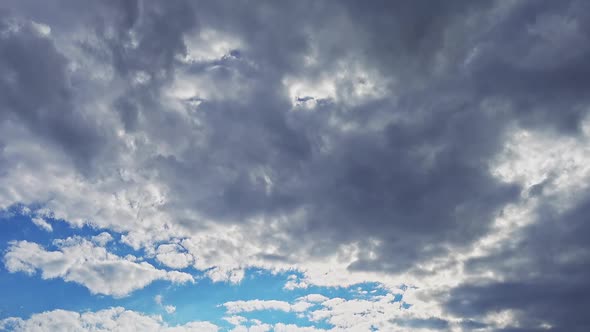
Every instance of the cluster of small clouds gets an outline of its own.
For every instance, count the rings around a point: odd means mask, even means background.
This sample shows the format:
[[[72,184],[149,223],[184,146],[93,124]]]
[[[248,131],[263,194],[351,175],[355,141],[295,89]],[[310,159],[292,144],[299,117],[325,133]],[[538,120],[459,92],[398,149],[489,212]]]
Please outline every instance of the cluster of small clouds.
[[[81,314],[76,312],[61,310],[56,310],[33,315],[30,319],[10,318],[0,320],[0,331],[23,332],[65,331],[78,332],[101,331],[99,332],[133,331],[139,330],[149,332],[217,332],[221,329],[211,322],[190,322],[182,325],[170,326],[164,322],[161,316],[148,316],[119,307],[93,312],[86,312]],[[250,320],[253,324],[248,327],[238,325],[231,329],[232,332],[265,332],[269,331],[286,332],[319,332],[324,330],[307,327],[300,327],[296,325],[279,323],[272,325],[262,323],[256,320]],[[245,318],[227,318],[231,322],[244,322]]]
[[[81,284],[94,294],[103,294],[119,297],[127,295],[134,290],[142,288],[156,280],[165,280],[177,283],[195,282],[193,276],[182,272],[161,270],[146,262],[139,262],[110,253],[99,244],[105,244],[109,237],[108,232],[94,237],[94,242],[78,237],[74,237],[53,241],[58,249],[54,251],[48,250],[36,243],[25,241],[19,241],[11,242],[4,256],[4,265],[9,272],[24,272],[30,275],[40,272],[43,279],[61,278],[65,281]]]
[[[237,332],[298,331],[328,332],[345,331],[373,331],[374,329],[392,331],[405,331],[409,326],[418,331],[425,331],[450,326],[449,322],[431,317],[423,318],[407,314],[394,294],[389,294],[370,297],[366,299],[357,299],[329,298],[320,294],[311,294],[298,298],[292,303],[283,301],[267,300],[232,301],[222,304],[226,309],[224,320],[234,326],[228,331]],[[21,331],[50,331],[57,330],[80,331],[124,331],[128,329],[140,329],[146,331],[218,331],[219,327],[209,322],[192,322],[176,326],[168,326],[160,316],[148,316],[119,307],[93,312],[76,313],[71,311],[57,310],[34,315],[27,319],[13,317],[0,320],[0,330]],[[254,318],[248,318],[235,314],[261,312],[274,310],[295,313],[301,318],[305,318],[310,323],[326,322],[334,327],[328,329],[281,323],[270,324]],[[173,313],[163,303],[163,297],[159,295],[153,299],[157,304],[163,306],[169,313]]]
[[[0,5],[0,209],[17,205],[34,206],[28,215],[38,228],[52,233],[52,220],[61,220],[73,227],[88,226],[122,234],[119,242],[154,258],[162,268],[131,257],[120,257],[106,250],[112,235],[57,240],[51,250],[29,240],[11,242],[3,258],[6,269],[79,283],[95,294],[124,296],[159,279],[183,284],[195,280],[185,269],[196,268],[214,281],[240,283],[248,268],[301,272],[286,283],[286,290],[318,286],[346,286],[372,280],[391,288],[404,283],[416,287],[405,296],[413,306],[400,312],[415,314],[401,323],[381,301],[355,302],[354,306],[381,308],[364,315],[379,324],[397,324],[400,329],[542,329],[584,331],[590,321],[584,310],[590,299],[588,258],[589,167],[590,9],[586,1],[462,1],[427,3],[419,1],[299,1],[285,2],[165,1],[95,2],[82,9],[74,0],[38,3],[31,0],[9,0]],[[311,318],[327,320],[337,328],[351,329],[349,302],[326,302]],[[284,311],[302,313],[310,308],[305,302],[234,302],[225,306],[231,312],[279,307]],[[278,324],[272,328],[284,332],[294,327]]]
[[[349,299],[339,298],[329,298],[319,294],[311,294],[297,299],[292,303],[282,301],[266,300],[233,301],[222,304],[232,316],[226,316],[226,320],[234,325],[236,331],[249,331],[246,324],[250,324],[253,328],[269,331],[271,327],[276,331],[386,331],[429,331],[434,330],[469,331],[476,325],[472,322],[458,319],[454,320],[445,320],[427,313],[411,311],[399,295],[390,292],[384,295],[373,295],[362,299],[358,298]],[[310,324],[327,323],[333,327],[327,329],[310,326],[303,326],[280,324],[272,326],[258,321],[235,315],[249,312],[274,310],[297,313],[298,317],[306,319]],[[478,323],[482,331],[491,331],[496,329],[500,326],[489,320],[485,323]]]
[[[29,332],[61,331],[82,332],[94,331],[98,332],[131,331],[162,332],[216,332],[220,329],[215,325],[209,322],[190,322],[184,325],[172,326],[168,326],[160,316],[149,316],[119,307],[92,312],[79,313],[65,310],[57,310],[36,314],[25,320],[18,318],[9,318],[0,320],[0,331]]]

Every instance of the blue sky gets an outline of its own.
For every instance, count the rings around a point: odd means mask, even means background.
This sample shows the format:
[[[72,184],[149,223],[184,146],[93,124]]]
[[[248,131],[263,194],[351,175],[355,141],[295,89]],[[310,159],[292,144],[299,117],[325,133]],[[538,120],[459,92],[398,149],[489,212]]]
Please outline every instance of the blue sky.
[[[194,276],[198,280],[193,284],[175,285],[165,281],[156,281],[143,288],[120,297],[116,297],[100,294],[93,294],[81,284],[56,278],[43,279],[39,273],[27,274],[2,269],[0,280],[4,295],[0,300],[0,320],[12,317],[27,318],[36,313],[61,309],[76,312],[93,312],[115,307],[121,307],[148,315],[161,316],[166,324],[171,326],[182,325],[195,321],[206,321],[214,323],[222,330],[230,330],[236,327],[224,318],[233,316],[223,305],[228,302],[256,300],[294,303],[300,298],[312,294],[321,294],[327,298],[336,298],[345,300],[366,299],[371,300],[389,293],[381,284],[374,282],[365,282],[342,287],[321,287],[312,285],[305,288],[285,289],[286,282],[295,276],[302,278],[301,273],[295,270],[275,273],[262,269],[247,269],[244,277],[239,283],[213,282],[198,270],[189,267],[181,270]],[[53,240],[76,237],[91,238],[104,232],[88,226],[77,228],[71,228],[63,221],[48,218],[44,220],[52,226],[51,232],[35,224],[25,206],[16,206],[4,212],[1,221],[2,229],[1,236],[2,246],[0,250],[5,253],[10,250],[10,244],[14,241],[28,241],[38,243],[50,251],[59,249]],[[300,327],[315,327],[328,330],[334,326],[325,320],[311,321],[305,315],[273,309],[240,313],[240,316],[249,320],[254,319],[271,325],[279,323],[296,325]],[[143,260],[159,268],[168,268],[163,264],[146,254],[119,243],[120,234],[111,233],[115,240],[106,246],[110,252],[123,256],[130,254],[138,256],[145,256]],[[398,293],[391,299],[391,303],[399,302],[405,307],[411,306],[402,301],[403,293]],[[309,310],[319,309],[322,305],[316,302]],[[174,312],[167,312],[165,306],[174,306]],[[256,324],[244,323],[244,327]]]
[[[590,2],[585,0],[451,1],[405,0],[138,0],[81,2],[77,0],[0,0],[0,331],[301,332],[428,332],[587,331],[590,324],[590,222]]]

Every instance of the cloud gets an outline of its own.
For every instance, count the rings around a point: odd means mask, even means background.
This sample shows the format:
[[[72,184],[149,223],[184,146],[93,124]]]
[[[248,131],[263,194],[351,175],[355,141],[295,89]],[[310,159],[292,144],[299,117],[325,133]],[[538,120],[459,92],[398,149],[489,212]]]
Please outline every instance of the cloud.
[[[414,302],[405,327],[480,326],[502,329],[503,312],[524,330],[549,324],[558,330],[578,331],[587,325],[579,309],[585,304],[587,247],[580,237],[587,232],[582,220],[587,208],[587,124],[590,80],[588,6],[584,1],[455,2],[374,1],[369,4],[351,1],[239,3],[174,1],[162,3],[100,2],[86,9],[66,0],[63,6],[8,0],[0,14],[0,208],[30,204],[34,215],[121,233],[121,242],[149,253],[164,266],[181,269],[193,266],[214,281],[240,283],[248,268],[299,272],[284,288],[304,288],[312,285],[345,286],[364,281],[378,281],[390,288],[403,283],[417,287],[406,294]],[[159,279],[191,280],[186,274],[162,271],[148,264],[125,260],[87,242],[47,251],[34,243],[13,242],[4,260],[13,269],[84,283],[93,292],[117,295],[101,277],[91,282],[87,274],[125,272],[136,276],[119,296]],[[533,302],[533,293],[548,287],[552,296]],[[571,289],[580,289],[581,302],[568,300]],[[291,310],[292,303],[256,303]],[[72,265],[70,256],[81,257],[82,264]],[[562,309],[550,310],[550,298]],[[107,237],[95,243],[105,246]]]
[[[499,243],[486,255],[479,255],[466,261],[465,268],[468,273],[481,276],[474,280],[466,280],[452,290],[445,303],[447,310],[455,315],[468,318],[480,324],[498,325],[507,329],[520,327],[534,329],[543,329],[550,326],[557,330],[582,330],[586,320],[577,310],[585,305],[586,297],[586,280],[589,271],[586,267],[588,247],[583,238],[587,231],[584,218],[589,206],[587,180],[590,175],[587,165],[587,154],[588,130],[586,125],[582,137],[560,137],[540,131],[526,131],[518,134],[505,154],[512,156],[496,171],[503,176],[517,179],[528,186],[529,216],[512,224],[505,240]]]
[[[160,316],[149,316],[120,307],[115,307],[94,312],[89,312],[79,313],[71,311],[61,310],[56,310],[32,315],[29,319],[24,319],[12,317],[0,320],[0,330],[8,330],[17,332],[48,331],[61,331],[65,330],[72,331],[126,331],[140,329],[143,331],[164,332],[187,332],[191,331],[200,332],[214,332],[218,331],[218,327],[212,323],[206,322],[189,322],[183,325],[170,326],[164,322]]]
[[[230,316],[228,316],[224,317],[224,321],[225,320],[231,324],[234,325],[239,325],[248,321],[248,319],[242,316],[234,315]]]
[[[291,305],[287,302],[274,300],[250,300],[246,301],[233,301],[227,302],[223,304],[229,314],[234,314],[238,313],[266,310],[277,310],[287,312],[291,311],[292,309]]]
[[[320,329],[313,327],[301,327],[294,324],[287,324],[279,323],[274,326],[274,330],[278,332],[314,332],[327,331],[324,329]]]
[[[158,247],[156,254],[156,259],[165,265],[172,268],[177,269],[181,269],[187,267],[193,263],[193,257],[190,253],[182,252],[183,248],[176,244],[163,244]]]
[[[97,245],[103,247],[108,243],[112,241],[113,241],[113,237],[108,233],[107,232],[103,232],[91,238],[91,240]]]
[[[301,301],[315,303],[320,303],[325,301],[329,299],[329,298],[323,295],[319,294],[310,294],[306,295],[297,299],[297,301]]]
[[[292,303],[284,301],[266,300],[231,301],[223,304],[228,314],[260,312],[271,310],[296,313],[300,319],[305,319],[311,326],[321,323],[331,325],[329,329],[320,329],[313,327],[302,327],[294,325],[277,324],[273,326],[274,330],[282,331],[369,331],[374,328],[390,331],[404,331],[411,327],[413,331],[435,329],[444,330],[448,328],[459,328],[466,324],[459,320],[451,318],[447,320],[436,316],[444,313],[434,311],[426,312],[411,309],[411,306],[404,306],[405,302],[400,295],[389,292],[383,295],[369,295],[367,291],[366,298],[356,298],[348,299],[336,297],[330,298],[317,294],[310,294],[299,298]],[[247,318],[235,316],[226,317],[226,320],[237,326],[246,326]],[[314,299],[316,303],[306,302],[306,299]]]
[[[4,91],[0,96],[1,113],[0,121],[21,123],[41,138],[50,141],[63,150],[78,163],[82,163],[84,159],[89,160],[104,147],[104,141],[99,128],[92,125],[92,114],[88,114],[75,105],[73,89],[68,78],[68,60],[55,46],[52,40],[47,35],[38,33],[37,25],[27,22],[11,23],[11,19],[4,11],[0,17],[0,28],[2,32],[0,39],[2,50],[0,54],[0,72],[4,78],[0,83],[0,88]]]
[[[589,291],[586,280],[590,275],[590,271],[585,263],[588,259],[588,246],[585,240],[585,235],[588,231],[584,216],[589,212],[590,205],[587,197],[572,209],[559,213],[549,210],[537,223],[530,225],[519,231],[512,247],[503,248],[493,255],[469,261],[467,267],[476,271],[492,270],[503,279],[485,279],[478,282],[463,284],[452,290],[446,306],[450,311],[462,316],[485,321],[488,315],[501,310],[511,310],[513,318],[508,326],[527,326],[539,328],[549,326],[575,331],[583,331],[582,327],[590,322],[582,314],[581,310],[588,305]]]
[[[36,243],[25,241],[12,241],[4,256],[4,263],[7,270],[12,273],[19,272],[24,272],[31,275],[40,270],[42,279],[61,278],[65,281],[78,283],[88,288],[91,293],[110,295],[117,297],[125,296],[135,290],[142,288],[156,280],[166,280],[176,283],[194,282],[193,277],[189,274],[173,271],[160,270],[145,262],[140,263],[127,260],[108,252],[106,249],[84,239],[78,238],[68,238],[68,239],[56,241],[58,251],[48,251]]]
[[[108,29],[92,31],[76,26],[85,37],[82,50],[58,44],[64,66],[81,63],[83,51],[105,55],[73,73],[65,72],[72,80],[98,64],[111,69],[114,75],[91,82],[105,92],[100,100],[87,93],[76,109],[100,109],[91,114],[105,120],[95,122],[107,126],[93,129],[109,139],[100,145],[106,150],[95,171],[76,179],[77,191],[87,191],[75,209],[71,199],[49,200],[49,193],[39,192],[36,200],[49,201],[47,208],[66,221],[92,220],[94,224],[131,233],[124,238],[135,247],[176,235],[184,238],[203,226],[205,220],[226,224],[239,224],[253,218],[273,220],[301,215],[301,221],[279,229],[288,238],[306,238],[306,250],[335,254],[343,244],[358,243],[368,255],[370,243],[376,243],[371,250],[379,259],[358,258],[349,268],[360,270],[406,270],[417,260],[443,253],[448,246],[468,244],[483,234],[502,205],[517,198],[517,187],[494,180],[484,162],[501,146],[494,137],[505,128],[503,114],[495,114],[479,103],[465,98],[445,104],[437,102],[448,97],[434,86],[419,93],[406,88],[393,94],[386,85],[382,94],[360,94],[358,76],[367,84],[380,84],[375,72],[382,72],[379,53],[359,60],[355,52],[345,52],[331,65],[331,55],[344,50],[332,31],[312,37],[303,31],[264,29],[266,36],[260,40],[255,30],[268,23],[255,8],[243,8],[239,15],[225,11],[223,5],[211,3],[197,12],[184,2],[167,5],[150,5],[139,11],[135,5],[100,7],[96,14],[117,33],[108,33]],[[342,7],[330,2],[294,25],[307,25],[309,30],[319,29],[327,13],[336,13],[332,21],[339,30],[351,32],[353,46],[360,47],[364,33],[382,33],[349,13],[349,3]],[[332,96],[315,96],[322,100],[312,112],[294,112],[285,79],[303,77],[312,84],[329,76],[339,77]],[[189,52],[185,44],[191,35],[200,35],[202,26],[242,48],[215,60],[178,61]],[[242,85],[237,98],[207,98],[198,88],[192,97],[173,97],[169,92],[182,79],[204,82],[229,92]],[[276,21],[293,21],[293,12],[308,12],[305,4],[289,4],[289,9],[272,3],[266,7]],[[424,40],[435,40],[447,21],[453,23],[454,9],[444,7],[440,21],[424,30]],[[187,257],[173,256],[163,259],[177,267],[188,265]],[[429,23],[418,9],[402,5],[407,14]],[[286,241],[279,255],[292,251],[299,243]],[[390,46],[407,45],[409,36],[395,36],[401,39]],[[93,179],[94,174],[105,174],[100,188]],[[173,27],[159,24],[176,14]],[[474,107],[478,113],[458,112],[462,107]],[[474,148],[462,148],[468,134]],[[356,73],[341,73],[347,67],[358,68]],[[191,100],[200,100],[197,112]],[[118,121],[109,112],[121,112]],[[58,189],[47,192],[69,195]],[[105,208],[94,208],[98,199]],[[354,95],[354,103],[347,102],[349,94]],[[313,72],[323,72],[322,77],[314,77]],[[457,220],[476,219],[468,224]],[[403,112],[408,106],[417,112]],[[119,16],[103,15],[115,11]],[[372,16],[375,8],[366,8]],[[433,104],[442,104],[435,112]],[[277,86],[269,93],[267,86]]]
[[[48,232],[52,232],[53,231],[53,227],[46,221],[43,218],[35,217],[31,219],[33,223],[39,227],[40,228]]]

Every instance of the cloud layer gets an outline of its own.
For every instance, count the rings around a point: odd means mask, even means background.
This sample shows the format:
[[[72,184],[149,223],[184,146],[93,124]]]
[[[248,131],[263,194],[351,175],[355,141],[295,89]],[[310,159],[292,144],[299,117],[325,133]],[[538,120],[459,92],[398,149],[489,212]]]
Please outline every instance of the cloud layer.
[[[28,241],[12,242],[3,258],[7,269],[80,283],[96,294],[123,296],[156,280],[183,282],[195,280],[185,269],[196,269],[214,281],[241,282],[248,268],[300,272],[288,281],[286,289],[305,288],[312,285],[341,286],[372,280],[391,288],[404,284],[416,287],[406,328],[470,329],[583,331],[590,323],[583,312],[589,301],[588,192],[590,74],[590,8],[586,1],[458,1],[435,3],[423,1],[294,1],[290,2],[206,1],[104,1],[81,6],[76,0],[35,1],[9,0],[0,5],[0,209],[28,206],[34,224],[51,233],[53,220],[62,220],[72,227],[88,226],[122,234],[120,242],[162,264],[163,268],[113,255],[104,248],[111,238],[58,240],[54,251]],[[296,312],[288,302],[282,310]]]

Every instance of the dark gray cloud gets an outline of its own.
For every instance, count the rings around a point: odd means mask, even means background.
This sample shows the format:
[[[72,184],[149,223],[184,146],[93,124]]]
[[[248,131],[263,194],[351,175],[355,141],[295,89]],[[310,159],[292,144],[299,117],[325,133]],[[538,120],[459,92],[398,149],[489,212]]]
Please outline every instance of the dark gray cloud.
[[[429,318],[427,319],[410,319],[397,321],[393,321],[399,326],[409,328],[429,329],[436,330],[446,330],[450,324],[445,320],[437,318]]]
[[[515,198],[518,192],[516,186],[501,184],[489,174],[486,162],[501,146],[505,125],[511,121],[505,114],[485,109],[479,96],[463,95],[450,88],[439,91],[448,80],[455,86],[454,77],[434,78],[435,86],[417,90],[412,87],[404,87],[401,101],[392,100],[387,96],[376,101],[367,101],[352,108],[328,101],[309,114],[298,114],[291,111],[291,101],[283,90],[269,90],[268,86],[280,86],[280,79],[302,65],[303,57],[310,47],[314,28],[323,29],[322,23],[312,20],[318,12],[299,17],[291,14],[300,8],[283,8],[275,3],[264,3],[263,8],[248,7],[236,18],[237,12],[216,8],[199,19],[203,26],[224,23],[222,28],[245,39],[246,50],[240,50],[240,59],[215,65],[241,70],[240,60],[254,62],[260,66],[246,72],[252,90],[237,101],[205,101],[195,115],[203,125],[201,133],[207,142],[205,146],[192,146],[180,157],[155,158],[153,163],[180,198],[176,207],[191,206],[211,218],[236,222],[257,215],[270,216],[303,208],[309,214],[306,224],[292,228],[292,236],[316,240],[330,233],[331,240],[320,248],[327,254],[341,243],[374,237],[383,241],[383,258],[374,262],[360,261],[351,268],[404,270],[420,258],[442,253],[447,244],[467,244],[485,232],[493,216],[503,204]],[[375,131],[347,133],[330,125],[330,118],[335,116],[347,122],[363,125],[388,114],[394,114],[404,118]],[[333,7],[335,12],[352,20],[352,25],[374,30],[369,19],[357,23],[348,9]],[[266,170],[275,185],[269,193],[262,178],[250,175],[256,169]],[[441,32],[437,24],[420,32],[424,39],[436,39]],[[425,21],[430,16],[406,6],[407,11],[391,11],[392,15],[415,15]],[[377,63],[378,68],[390,73],[407,65]],[[410,62],[411,54],[426,51],[404,47],[403,40],[390,47],[404,49]],[[322,53],[318,61],[319,70],[335,58],[324,58]],[[354,50],[368,46],[353,39],[349,41]],[[385,28],[380,32],[384,40],[402,38],[388,35]],[[417,56],[414,66],[419,67],[423,61]],[[446,14],[450,16],[460,15],[450,9]],[[373,62],[371,53],[364,61]],[[386,253],[396,251],[396,258]],[[298,24],[302,29],[291,29]],[[294,42],[282,45],[285,40]]]
[[[241,223],[253,216],[270,219],[302,212],[304,220],[287,225],[283,231],[314,256],[330,255],[345,243],[359,243],[361,254],[350,270],[397,272],[416,270],[417,263],[449,255],[470,245],[487,234],[493,221],[507,204],[518,202],[524,189],[545,200],[542,187],[523,188],[517,183],[504,183],[491,174],[490,165],[515,127],[550,131],[575,138],[588,111],[590,10],[584,1],[537,2],[405,1],[340,2],[214,1],[104,1],[86,11],[73,1],[57,1],[64,9],[43,8],[27,2],[12,2],[13,11],[0,15],[0,120],[21,123],[43,140],[51,140],[81,165],[93,161],[89,177],[113,173],[127,166],[121,162],[127,154],[133,155],[137,171],[166,186],[168,199],[162,209],[180,217],[175,222],[191,230],[203,225],[192,213],[220,223]],[[452,291],[448,311],[465,317],[464,328],[485,328],[479,320],[485,313],[506,308],[518,310],[524,330],[546,318],[557,330],[580,331],[589,324],[581,309],[588,305],[587,247],[582,239],[588,230],[584,223],[585,204],[566,214],[543,216],[500,255],[481,258],[466,265],[474,271],[493,270],[508,276],[505,283],[466,284]],[[212,59],[185,60],[191,53],[187,40],[212,30],[219,34],[211,40],[196,39],[197,46],[234,39],[237,45]],[[315,82],[331,78],[336,92],[327,97],[313,91],[292,100],[286,80],[299,78]],[[112,73],[99,90],[90,77],[72,75],[69,67],[80,62],[79,56]],[[377,96],[351,98],[368,79],[355,72],[355,66],[375,74]],[[50,36],[41,36],[29,22],[17,30],[10,29],[10,16],[46,24],[53,28]],[[170,93],[179,81],[197,86],[193,96],[171,101]],[[447,320],[409,321],[412,327],[446,328]],[[126,148],[114,137],[117,129],[136,138],[134,149]],[[294,110],[293,103],[318,102],[314,110]],[[106,113],[93,112],[91,100],[108,104]],[[64,45],[69,39],[78,53],[72,56]],[[559,263],[549,258],[566,253],[569,259]],[[296,251],[286,242],[280,253]],[[522,256],[523,264],[511,264],[514,256]]]
[[[588,73],[590,69],[587,57],[589,50],[586,44],[588,33],[588,17],[590,10],[586,2],[524,2],[515,7],[511,12],[504,15],[501,22],[483,36],[478,50],[470,65],[470,74],[478,92],[488,97],[499,97],[510,101],[517,110],[516,115],[524,126],[554,126],[563,131],[575,131],[579,129],[580,120],[585,116],[588,97],[585,92],[590,84]]]
[[[590,320],[584,311],[590,304],[590,288],[588,282],[590,275],[590,246],[587,239],[590,234],[588,215],[590,211],[590,201],[586,195],[576,206],[565,212],[558,212],[552,207],[541,208],[536,222],[523,230],[514,240],[512,245],[491,256],[472,260],[465,266],[471,270],[480,271],[492,270],[504,276],[505,280],[501,282],[483,280],[477,283],[463,285],[453,290],[447,307],[452,311],[468,317],[477,317],[490,312],[508,309],[516,310],[518,323],[524,327],[530,327],[522,331],[532,331],[544,322],[553,327],[551,331],[584,331],[590,323]]]
[[[99,152],[103,144],[100,132],[85,115],[75,105],[75,87],[71,84],[67,71],[67,60],[55,47],[51,40],[43,36],[29,23],[17,28],[18,21],[12,21],[6,12],[2,12],[0,18],[0,75],[2,79],[0,83],[0,121],[14,121],[25,124],[29,129],[44,138],[53,141],[60,146],[78,162],[83,162],[90,159]]]

